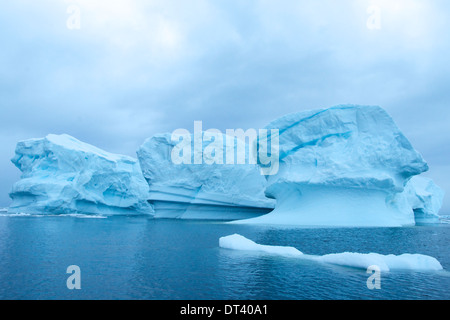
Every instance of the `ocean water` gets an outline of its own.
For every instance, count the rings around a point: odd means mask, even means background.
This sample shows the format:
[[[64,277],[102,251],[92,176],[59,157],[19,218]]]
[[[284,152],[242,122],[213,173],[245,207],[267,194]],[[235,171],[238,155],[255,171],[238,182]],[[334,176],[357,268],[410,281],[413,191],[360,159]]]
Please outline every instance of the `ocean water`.
[[[231,299],[235,300],[256,299],[450,299],[450,224],[403,228],[281,228],[239,225],[207,221],[157,220],[141,217],[111,217],[100,219],[87,219],[82,216],[4,216],[0,217],[0,299],[189,299]],[[237,233],[262,244],[294,246],[304,253],[320,255],[347,251],[358,252],[375,252],[383,254],[419,253],[432,256],[439,260],[445,270],[434,272],[394,271],[381,273],[381,288],[369,290],[366,283],[369,275],[366,270],[325,264],[292,258],[235,251],[219,248],[219,237]],[[66,283],[68,276],[67,267],[71,265],[78,265],[81,271],[81,289],[68,290]]]

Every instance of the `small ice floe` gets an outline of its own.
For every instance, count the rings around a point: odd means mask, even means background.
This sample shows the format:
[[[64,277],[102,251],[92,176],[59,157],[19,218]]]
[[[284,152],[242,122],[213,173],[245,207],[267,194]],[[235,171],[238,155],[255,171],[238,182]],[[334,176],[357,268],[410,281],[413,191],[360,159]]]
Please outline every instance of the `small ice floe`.
[[[323,255],[312,255],[304,254],[294,247],[282,246],[274,246],[258,244],[238,234],[235,234],[219,238],[219,246],[223,248],[235,250],[259,252],[276,255],[292,257],[343,266],[366,269],[370,266],[375,265],[379,267],[381,271],[400,270],[431,271],[442,270],[443,268],[439,261],[433,257],[421,254],[410,254],[392,255],[394,254],[385,255],[374,253],[361,253],[351,252],[335,253]]]

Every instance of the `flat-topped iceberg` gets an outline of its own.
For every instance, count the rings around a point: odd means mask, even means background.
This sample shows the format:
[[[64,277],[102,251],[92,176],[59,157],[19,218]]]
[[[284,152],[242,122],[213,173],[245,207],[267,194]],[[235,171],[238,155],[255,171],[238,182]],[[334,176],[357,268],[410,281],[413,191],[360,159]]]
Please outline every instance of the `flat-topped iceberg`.
[[[421,254],[411,254],[407,253],[399,255],[384,255],[376,253],[359,253],[351,252],[335,253],[323,255],[315,255],[305,254],[293,247],[283,246],[262,245],[257,243],[238,234],[235,234],[219,238],[219,245],[221,248],[267,254],[304,259],[324,263],[350,267],[366,269],[371,266],[377,266],[381,271],[402,270],[429,271],[436,271],[444,269],[439,261],[433,257]]]
[[[50,214],[98,214],[103,215],[126,214],[153,214],[153,210],[150,204],[146,201],[148,196],[148,186],[143,177],[137,160],[127,156],[109,153],[93,146],[82,142],[66,134],[58,135],[50,134],[44,138],[21,141],[17,143],[15,157],[11,160],[22,172],[21,179],[13,185],[10,195],[13,201],[8,211],[13,213]]]
[[[291,225],[365,226],[398,226],[413,225],[415,221],[412,203],[397,195],[404,192],[408,181],[414,176],[428,170],[427,164],[402,133],[392,119],[382,108],[374,106],[364,106],[344,105],[326,109],[301,112],[287,115],[273,121],[265,129],[279,129],[279,170],[276,174],[267,176],[268,183],[264,193],[277,201],[275,210],[263,216],[237,222],[240,223],[282,224]],[[438,203],[433,203],[433,211],[438,210]],[[415,184],[410,187],[415,190]]]
[[[241,164],[235,164],[227,163],[225,158],[227,154],[231,154],[227,148],[233,148],[233,154],[236,155],[239,146],[247,148],[246,159],[248,160],[248,148],[242,140],[232,137],[233,144],[225,143],[230,141],[230,137],[220,134],[222,138],[220,147],[221,155],[224,159],[221,164],[208,162],[209,153],[205,151],[211,143],[201,137],[200,148],[193,147],[188,163],[175,163],[171,157],[179,141],[173,138],[171,134],[158,134],[146,140],[137,152],[138,157],[143,174],[150,187],[150,195],[149,200],[155,207],[155,217],[168,218],[195,219],[212,219],[225,220],[240,219],[258,216],[274,209],[274,201],[265,197],[264,192],[266,181],[257,164],[250,164],[249,160]],[[202,163],[196,164],[194,160],[199,156]],[[194,142],[195,138],[192,134],[190,141]],[[203,137],[209,132],[202,132]]]

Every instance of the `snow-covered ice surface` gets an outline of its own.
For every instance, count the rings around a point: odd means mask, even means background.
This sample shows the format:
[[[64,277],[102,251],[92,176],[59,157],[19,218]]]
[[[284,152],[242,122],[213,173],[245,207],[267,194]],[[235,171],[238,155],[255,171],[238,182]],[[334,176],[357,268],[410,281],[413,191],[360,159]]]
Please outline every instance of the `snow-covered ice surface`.
[[[442,266],[438,260],[430,256],[419,254],[410,254],[392,255],[394,254],[385,255],[374,253],[362,253],[348,252],[327,254],[322,256],[305,254],[292,247],[263,245],[258,244],[238,234],[234,234],[219,238],[219,245],[221,248],[244,251],[259,252],[283,256],[292,257],[343,266],[366,269],[370,266],[376,265],[381,271],[400,270],[431,271],[443,270]]]
[[[406,226],[415,224],[414,209],[432,210],[433,214],[438,211],[440,196],[422,197],[423,191],[415,189],[417,184],[411,184],[408,198],[400,195],[410,178],[428,170],[428,166],[420,154],[416,151],[391,118],[381,107],[372,106],[341,105],[327,109],[301,112],[287,115],[273,121],[265,128],[270,129],[279,129],[280,164],[278,173],[268,176],[268,184],[265,191],[266,195],[276,199],[276,208],[271,213],[251,219],[236,221],[236,223],[335,226]],[[435,192],[427,188],[426,194]],[[407,201],[415,197],[417,201]]]
[[[22,172],[21,179],[13,185],[10,195],[13,201],[8,209],[8,213],[27,214],[81,214],[104,215],[127,214],[152,214],[153,210],[150,204],[146,201],[148,196],[148,186],[143,177],[137,160],[127,156],[109,153],[93,146],[82,142],[66,134],[58,135],[50,134],[44,138],[27,140],[18,142],[16,148],[16,154],[12,161]]]
[[[237,154],[238,146],[246,147],[241,140],[235,139],[233,144],[227,143],[227,136],[223,135],[223,164],[205,164],[208,153],[203,151],[208,147],[208,142],[203,141],[200,150],[192,147],[190,164],[175,164],[171,158],[173,148],[177,145],[178,141],[173,141],[170,133],[165,134],[158,134],[146,140],[137,152],[138,157],[143,174],[150,187],[150,202],[155,206],[155,217],[168,218],[195,219],[211,219],[228,220],[254,217],[269,212],[274,208],[275,202],[265,197],[264,192],[266,180],[260,173],[260,167],[256,164],[249,164],[247,152],[246,155],[245,164],[226,164],[227,148],[234,148],[233,154]],[[194,158],[197,152],[201,152],[203,156],[203,164],[194,164]],[[195,139],[192,134],[191,141]]]

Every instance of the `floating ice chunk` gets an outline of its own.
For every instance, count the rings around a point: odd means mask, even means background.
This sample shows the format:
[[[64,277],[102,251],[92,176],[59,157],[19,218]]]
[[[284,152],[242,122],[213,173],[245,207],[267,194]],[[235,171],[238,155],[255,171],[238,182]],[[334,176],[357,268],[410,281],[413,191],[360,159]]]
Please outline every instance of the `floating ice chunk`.
[[[44,215],[35,215],[27,213],[22,213],[18,212],[20,213],[0,213],[0,216],[5,217],[40,217]]]
[[[273,254],[288,256],[301,256],[302,252],[293,247],[264,245],[258,244],[238,234],[234,234],[232,235],[219,238],[219,243],[220,247],[230,249],[236,250],[251,251],[255,251]]]
[[[430,256],[419,254],[408,254],[408,253],[397,255],[390,254],[388,255],[384,255],[376,253],[363,253],[346,252],[342,253],[329,254],[312,258],[315,260],[322,262],[338,265],[366,269],[372,265],[377,265],[381,271],[400,270],[430,271],[443,269],[438,260]]]
[[[305,254],[293,247],[277,246],[264,245],[258,244],[238,234],[235,234],[219,238],[219,246],[223,248],[236,250],[262,252],[278,255],[296,257],[303,259],[319,262],[337,265],[366,269],[372,265],[377,265],[381,271],[400,270],[434,271],[443,269],[438,260],[430,256],[419,254],[383,255],[376,253],[358,253],[350,252],[327,254],[322,256]]]

